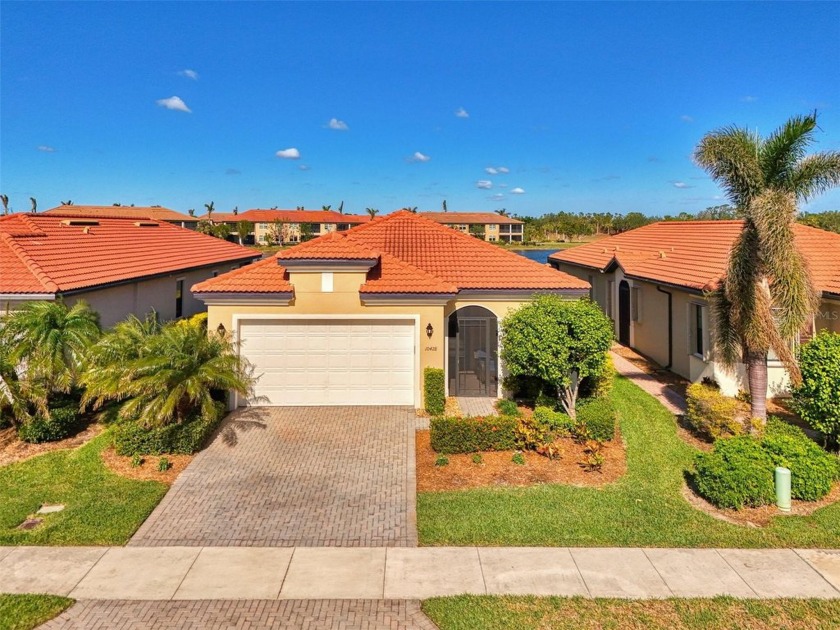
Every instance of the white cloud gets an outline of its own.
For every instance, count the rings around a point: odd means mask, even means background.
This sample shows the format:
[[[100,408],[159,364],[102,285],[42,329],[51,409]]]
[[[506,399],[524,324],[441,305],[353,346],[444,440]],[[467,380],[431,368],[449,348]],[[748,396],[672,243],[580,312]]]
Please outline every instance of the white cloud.
[[[491,180],[478,180],[476,183],[476,187],[480,189],[491,189],[493,185]]]
[[[191,111],[184,101],[179,96],[173,96],[171,97],[157,100],[156,104],[169,110],[180,111],[188,113],[191,113]]]
[[[506,183],[500,183],[499,182],[498,187],[503,188],[507,188],[508,186],[508,184]]]
[[[39,145],[37,148],[38,151],[50,153],[57,151],[54,147],[46,145]]]
[[[694,118],[688,115],[682,115],[681,117],[680,115],[680,120],[687,123],[691,123],[694,122]]]
[[[506,174],[510,172],[510,170],[508,167],[500,166],[501,167],[497,167],[497,171],[501,174]]]
[[[327,126],[331,129],[342,131],[346,131],[350,129],[349,128],[345,121],[335,118],[331,118]]]
[[[526,191],[522,188],[520,187],[516,187],[510,190],[511,194],[524,194],[525,192]]]
[[[489,198],[496,201],[504,200],[505,196],[505,195],[501,193],[496,193]]]
[[[418,151],[412,155],[409,161],[416,162],[428,162],[431,158],[431,157],[422,153]]]
[[[469,114],[463,107],[459,107],[455,112],[455,116],[461,118],[469,118]]]
[[[298,149],[293,147],[281,150],[278,150],[275,155],[279,158],[286,159],[298,159],[301,157]]]
[[[486,173],[493,175],[497,175],[499,171],[494,167],[487,167],[484,169]]]
[[[311,170],[311,167],[308,165],[302,164],[298,166],[298,169],[302,171],[306,171]]]
[[[684,182],[680,181],[674,181],[672,183],[675,188],[681,189],[685,189],[694,188],[694,186],[689,185]]]
[[[193,80],[198,80],[199,76],[195,70],[189,69],[185,69],[178,72],[179,75]]]

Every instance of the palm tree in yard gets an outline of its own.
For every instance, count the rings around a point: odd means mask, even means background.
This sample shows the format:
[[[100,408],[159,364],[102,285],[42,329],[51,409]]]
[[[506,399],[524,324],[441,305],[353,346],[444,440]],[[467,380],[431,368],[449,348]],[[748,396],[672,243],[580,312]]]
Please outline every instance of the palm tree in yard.
[[[244,245],[245,240],[254,230],[254,224],[247,220],[241,220],[236,223],[236,228],[238,239],[240,245]]]
[[[379,210],[375,208],[368,207],[367,209],[366,207],[366,211],[369,215],[371,219],[375,218],[375,217],[379,212]]]
[[[91,310],[85,302],[79,301],[69,308],[61,301],[48,302],[32,302],[13,312],[6,318],[3,328],[3,343],[8,344],[9,360],[22,366],[21,375],[28,383],[42,387],[47,394],[55,392],[69,392],[77,385],[85,365],[89,348],[101,336],[97,313]]]
[[[795,356],[789,343],[799,333],[818,307],[818,297],[805,260],[794,244],[794,226],[798,210],[797,204],[840,184],[840,151],[805,154],[817,125],[816,114],[792,118],[766,138],[742,128],[730,127],[717,130],[704,136],[695,150],[693,159],[721,186],[744,220],[743,228],[731,251],[725,277],[711,296],[715,347],[723,364],[730,368],[739,362],[746,364],[753,417],[766,420],[767,354],[772,348],[787,369],[794,384],[801,379]]]
[[[84,381],[88,389],[84,402],[98,408],[110,401],[121,402],[118,414],[121,419],[134,420],[147,427],[160,426],[186,420],[197,411],[207,418],[215,412],[213,390],[233,391],[246,396],[251,394],[253,383],[246,363],[240,358],[228,336],[207,332],[206,315],[202,314],[187,320],[166,323],[158,332],[140,327],[140,321],[131,323],[131,329],[119,332],[127,342],[116,341],[114,352],[94,350],[91,368]],[[97,372],[104,367],[107,375],[101,377]],[[132,346],[132,334],[137,342]],[[97,346],[103,346],[106,338]]]

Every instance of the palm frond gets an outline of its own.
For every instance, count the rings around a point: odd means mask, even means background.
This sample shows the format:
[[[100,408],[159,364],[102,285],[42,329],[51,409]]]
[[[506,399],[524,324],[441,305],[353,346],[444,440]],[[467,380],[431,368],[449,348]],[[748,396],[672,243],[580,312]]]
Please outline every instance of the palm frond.
[[[763,175],[759,161],[760,138],[747,130],[732,126],[715,131],[704,136],[694,151],[694,161],[710,175],[717,183],[723,187],[728,197],[736,207],[742,207],[748,204],[750,198],[759,192],[764,184]]]
[[[761,143],[760,156],[760,161],[765,183],[771,186],[786,187],[799,161],[804,158],[806,149],[814,142],[812,133],[816,126],[816,114],[792,117],[781,127],[772,133],[766,140]]]
[[[834,151],[815,154],[803,158],[791,172],[787,189],[796,194],[798,199],[806,201],[832,188],[840,186],[840,152]]]

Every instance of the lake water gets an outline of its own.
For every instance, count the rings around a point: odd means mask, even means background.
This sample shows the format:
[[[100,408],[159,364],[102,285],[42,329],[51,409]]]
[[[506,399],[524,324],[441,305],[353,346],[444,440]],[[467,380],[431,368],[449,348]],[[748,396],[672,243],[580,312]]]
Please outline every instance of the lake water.
[[[531,260],[544,264],[548,263],[548,256],[558,250],[555,249],[541,249],[519,250],[514,249],[513,251]]]

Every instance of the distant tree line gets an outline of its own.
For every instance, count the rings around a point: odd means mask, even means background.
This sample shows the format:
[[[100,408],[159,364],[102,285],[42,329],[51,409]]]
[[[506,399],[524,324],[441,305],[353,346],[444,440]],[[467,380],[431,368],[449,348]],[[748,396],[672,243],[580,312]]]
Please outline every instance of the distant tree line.
[[[548,213],[539,217],[513,216],[524,222],[524,240],[532,242],[575,241],[587,236],[612,235],[641,227],[659,221],[720,220],[728,220],[740,218],[738,210],[730,205],[710,206],[696,213],[682,212],[676,215],[650,216],[639,212],[617,213],[567,212]],[[829,231],[840,233],[840,211],[827,211],[820,213],[802,213],[798,219],[801,223]]]

